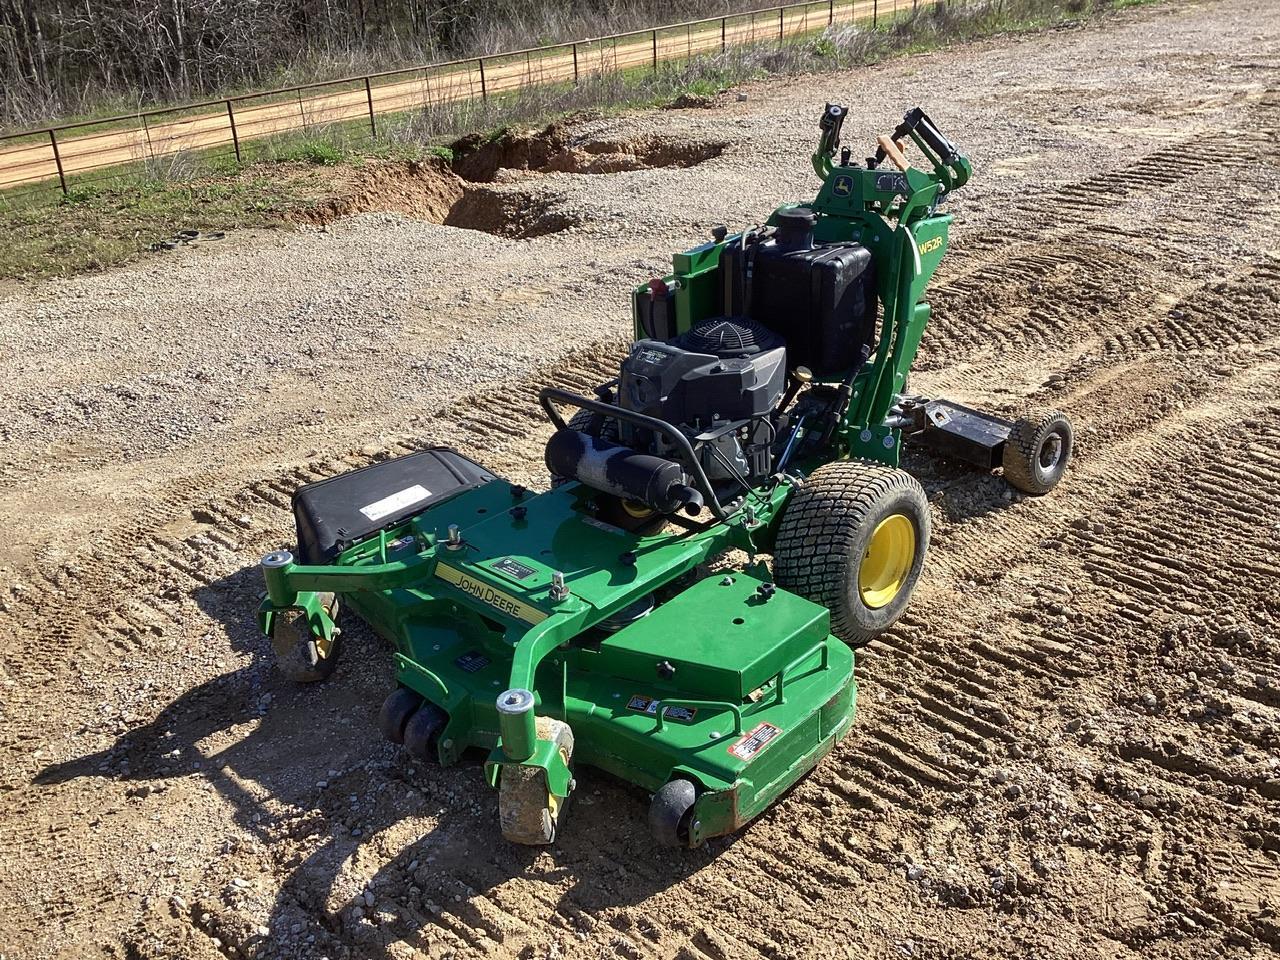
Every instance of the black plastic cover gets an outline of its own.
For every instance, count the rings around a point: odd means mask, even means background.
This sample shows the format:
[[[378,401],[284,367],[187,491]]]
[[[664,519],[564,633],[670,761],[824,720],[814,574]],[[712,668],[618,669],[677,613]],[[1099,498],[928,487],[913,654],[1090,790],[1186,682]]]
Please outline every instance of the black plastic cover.
[[[871,251],[857,243],[819,245],[809,249],[788,250],[771,238],[745,247],[732,243],[722,252],[721,263],[724,276],[724,306],[726,315],[747,315],[786,339],[788,366],[806,365],[819,378],[847,371],[859,361],[864,347],[874,347],[876,331],[876,279]],[[750,290],[746,282],[746,259],[751,259]]]
[[[750,356],[723,358],[715,355],[692,352],[675,343],[641,340],[636,342],[622,365],[618,391],[619,405],[626,409],[678,425],[710,424],[714,421],[747,420],[767,414],[775,407],[785,387],[786,351],[780,344]]]
[[[453,450],[441,446],[378,463],[299,487],[291,498],[298,538],[298,560],[305,564],[326,564],[353,544],[385,528],[391,527],[454,495],[496,479],[489,471]]]

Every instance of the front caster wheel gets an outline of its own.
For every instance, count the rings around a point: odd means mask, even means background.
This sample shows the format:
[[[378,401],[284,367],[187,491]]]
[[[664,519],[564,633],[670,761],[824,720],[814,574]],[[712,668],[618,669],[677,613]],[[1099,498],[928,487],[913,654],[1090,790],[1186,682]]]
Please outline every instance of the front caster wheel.
[[[554,842],[564,810],[564,800],[548,791],[544,770],[538,767],[510,764],[503,766],[499,783],[499,819],[503,837],[510,842],[526,845],[546,845]],[[571,767],[574,743],[573,735],[568,723],[540,716],[536,721],[538,740],[552,740],[566,765]]]
[[[654,794],[649,810],[648,818],[651,831],[658,844],[667,847],[686,847],[690,845],[690,831],[693,821],[693,810],[697,796],[695,784],[687,780],[677,779],[668,782]]]
[[[412,756],[427,763],[437,763],[439,758],[438,740],[448,721],[448,715],[437,705],[430,703],[424,703],[408,721],[404,728],[402,741],[405,748]]]
[[[379,727],[385,739],[395,744],[403,744],[405,739],[405,730],[410,720],[423,704],[422,698],[413,691],[400,686],[388,696],[382,706],[379,717]]]
[[[271,639],[277,665],[290,680],[301,683],[317,682],[328,678],[336,667],[341,651],[341,631],[336,627],[332,639],[327,643],[311,633],[305,612],[296,608],[276,614]],[[336,621],[339,610],[339,602],[335,594],[321,593],[318,597],[332,619]]]
[[[1016,488],[1028,494],[1039,495],[1049,492],[1062,479],[1073,453],[1074,437],[1068,417],[1058,411],[1048,411],[1039,415],[1020,419],[1014,425],[1004,446],[1002,461],[1006,481]]]

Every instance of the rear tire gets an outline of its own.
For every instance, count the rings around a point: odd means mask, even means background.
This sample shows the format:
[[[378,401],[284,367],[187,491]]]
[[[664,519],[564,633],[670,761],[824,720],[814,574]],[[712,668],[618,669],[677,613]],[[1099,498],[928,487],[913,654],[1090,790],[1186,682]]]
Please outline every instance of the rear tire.
[[[564,813],[566,798],[562,800],[549,793],[542,768],[522,765],[503,765],[499,783],[499,818],[502,834],[507,841],[524,845],[547,845],[554,841]],[[540,716],[536,721],[538,740],[547,739],[556,744],[566,764],[571,768],[574,745],[573,735],[568,723]]]
[[[1042,495],[1055,487],[1065,473],[1073,452],[1074,436],[1070,422],[1064,414],[1056,411],[1047,411],[1037,415],[1020,419],[1014,425],[1004,446],[1002,462],[1006,481],[1017,489],[1032,495]]]
[[[313,683],[326,679],[334,672],[341,653],[341,631],[335,627],[332,639],[322,656],[321,642],[312,634],[305,612],[299,609],[290,609],[276,614],[271,639],[277,666],[286,677],[297,683]],[[340,607],[336,594],[323,593],[318,595],[330,618],[336,622]]]
[[[774,574],[779,585],[829,609],[833,634],[851,645],[862,646],[895,623],[905,610],[922,571],[931,529],[929,505],[919,482],[905,471],[869,461],[838,461],[818,468],[792,497],[779,524],[775,548]]]

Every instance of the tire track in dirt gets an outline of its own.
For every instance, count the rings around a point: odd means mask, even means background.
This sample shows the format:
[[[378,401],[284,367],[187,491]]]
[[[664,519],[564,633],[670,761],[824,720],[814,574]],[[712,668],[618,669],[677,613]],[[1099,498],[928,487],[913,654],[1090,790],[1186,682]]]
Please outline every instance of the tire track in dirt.
[[[1125,906],[1109,935],[1134,949],[1187,919],[1202,929],[1276,945],[1274,920],[1249,913],[1247,897],[1211,894],[1213,878],[1225,870],[1249,889],[1273,890],[1277,873],[1258,853],[1276,816],[1275,787],[1247,758],[1203,755],[1204,730],[1262,750],[1274,749],[1276,650],[1267,645],[1276,614],[1264,591],[1277,575],[1273,549],[1257,540],[1258,521],[1279,505],[1280,441],[1272,392],[1280,366],[1274,260],[1242,265],[1224,280],[1179,276],[1168,258],[1195,238],[1181,221],[1147,264],[1084,238],[1099,229],[1064,234],[1073,256],[1027,254],[1025,244],[982,245],[941,295],[939,355],[1007,380],[1036,352],[1063,377],[1032,390],[1034,400],[1062,405],[1082,428],[1081,456],[1063,490],[1046,500],[1003,499],[1000,482],[942,465],[917,464],[940,518],[927,581],[907,618],[861,656],[861,721],[827,761],[742,836],[657,864],[637,823],[635,792],[605,783],[553,860],[479,842],[444,869],[412,868],[413,858],[444,850],[431,833],[415,845],[397,807],[413,791],[445,830],[491,830],[492,804],[471,771],[414,771],[398,756],[372,774],[346,773],[309,808],[274,804],[262,829],[284,887],[269,906],[273,925],[301,914],[320,915],[328,943],[363,956],[390,956],[388,934],[425,949],[508,956],[547,922],[571,941],[584,933],[625,957],[799,955],[832,931],[815,922],[859,894],[939,906],[995,905],[998,916],[1075,902],[1031,851],[1066,862],[1077,855],[1141,858],[1161,913]],[[0,617],[11,630],[3,668],[22,688],[6,705],[6,742],[28,754],[48,737],[39,712],[43,685],[79,692],[93,664],[156,654],[218,621],[188,598],[214,585],[235,603],[252,592],[256,570],[243,564],[289,537],[288,494],[296,484],[368,462],[361,454],[309,462],[244,487],[213,474],[183,479],[164,498],[72,560],[46,552],[43,575]],[[442,414],[432,432],[518,480],[540,473],[541,414],[532,397],[547,379],[582,390],[612,374],[616,351],[570,359],[500,391],[460,402]],[[3,839],[6,852],[47,855],[52,876],[66,888],[50,912],[127,908],[125,896],[78,877],[79,852],[60,850],[34,827]],[[374,824],[369,852],[349,854],[358,874],[379,877],[377,907],[353,920],[361,891],[341,886],[321,855],[344,855],[337,842],[299,839],[315,814],[332,823]],[[171,920],[197,953],[216,955],[212,931],[250,945],[239,900],[211,893]],[[20,811],[43,805],[53,837],[75,830],[82,802],[75,793],[6,783]],[[1173,290],[1167,310],[1132,309],[1138,290],[1092,314],[1089,309],[1114,282]],[[133,762],[120,788],[160,767],[166,743],[105,754],[115,777],[121,755]],[[1002,310],[1024,298],[1045,312],[1022,339]],[[264,873],[260,850],[247,849],[217,869],[252,876]],[[960,817],[988,824],[997,841],[987,846],[946,827]],[[1146,661],[1162,658],[1198,674],[1185,691]],[[1202,697],[1206,648],[1230,664]],[[343,796],[377,791],[376,812],[349,815]],[[150,709],[140,700],[136,718],[109,719],[101,731],[125,737]],[[1167,156],[1131,168],[1162,183]],[[955,873],[935,866],[934,844],[955,852]],[[1223,314],[1244,301],[1250,308],[1224,333]],[[1223,851],[1203,852],[1225,829],[1234,839]],[[990,290],[1007,283],[1017,293],[989,304]],[[1234,612],[1206,612],[1223,595],[1231,595]],[[924,866],[923,880],[909,881],[907,857]],[[949,379],[983,392],[972,371]],[[419,449],[424,442],[406,437],[390,453]],[[1167,715],[1183,699],[1201,715]],[[192,533],[171,533],[195,509]],[[960,336],[966,313],[976,330]]]

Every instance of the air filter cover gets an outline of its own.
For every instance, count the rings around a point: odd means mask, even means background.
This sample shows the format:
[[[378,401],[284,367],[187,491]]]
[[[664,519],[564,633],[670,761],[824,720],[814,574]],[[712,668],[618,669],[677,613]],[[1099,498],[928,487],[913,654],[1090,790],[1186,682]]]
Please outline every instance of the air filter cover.
[[[719,317],[703,321],[677,340],[677,344],[683,349],[702,354],[708,354],[723,358],[736,358],[750,356],[781,346],[783,341],[779,336],[753,320],[743,317]]]

